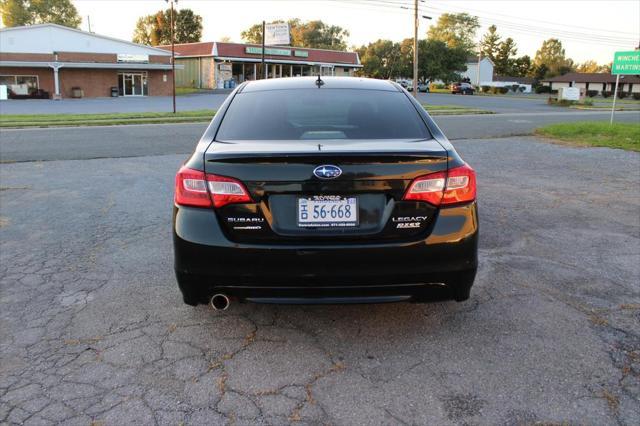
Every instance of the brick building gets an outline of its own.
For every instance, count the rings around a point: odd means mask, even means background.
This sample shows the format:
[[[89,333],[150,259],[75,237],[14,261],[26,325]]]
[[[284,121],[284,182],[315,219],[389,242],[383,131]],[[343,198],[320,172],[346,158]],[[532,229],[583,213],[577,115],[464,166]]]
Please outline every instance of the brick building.
[[[0,85],[6,86],[10,98],[47,97],[51,98],[88,97],[103,97],[112,96],[112,90],[120,96],[166,96],[172,93],[171,54],[167,51],[53,24],[44,24],[0,29]]]
[[[177,86],[214,89],[223,87],[224,82],[232,80],[236,83],[259,78],[271,78],[320,75],[353,76],[355,71],[362,67],[357,53],[322,49],[317,49],[282,46],[269,46],[265,48],[265,68],[261,71],[262,49],[261,45],[220,42],[198,42],[200,43],[175,44],[176,63],[185,67],[176,71],[176,82]],[[167,51],[171,51],[171,46],[157,46]]]

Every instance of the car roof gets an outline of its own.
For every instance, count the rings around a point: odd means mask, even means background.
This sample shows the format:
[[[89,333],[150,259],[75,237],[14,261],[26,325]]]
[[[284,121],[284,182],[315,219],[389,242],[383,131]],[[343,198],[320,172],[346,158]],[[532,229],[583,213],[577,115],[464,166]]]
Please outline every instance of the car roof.
[[[320,88],[333,89],[356,89],[373,90],[396,91],[400,90],[395,83],[387,80],[355,77],[338,77],[322,76],[321,79],[324,83]],[[240,89],[240,93],[273,90],[302,89],[307,88],[317,88],[317,76],[313,77],[296,77],[276,78],[253,81],[249,81]]]

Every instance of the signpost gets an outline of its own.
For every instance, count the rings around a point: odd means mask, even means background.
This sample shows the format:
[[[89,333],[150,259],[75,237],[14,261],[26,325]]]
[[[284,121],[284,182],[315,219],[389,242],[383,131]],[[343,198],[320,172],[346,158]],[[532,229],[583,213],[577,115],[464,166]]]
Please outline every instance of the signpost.
[[[636,75],[640,74],[640,50],[634,51],[621,51],[615,53],[611,71],[612,75],[616,75],[616,82],[611,114],[610,124],[613,124],[617,94],[618,90],[620,75]]]
[[[264,71],[264,78],[268,78],[268,72],[265,66],[265,45],[290,45],[290,32],[288,23],[273,23],[267,24],[263,20],[262,27],[262,57],[261,66]],[[284,54],[282,49],[279,54],[284,55],[290,55],[290,51]]]

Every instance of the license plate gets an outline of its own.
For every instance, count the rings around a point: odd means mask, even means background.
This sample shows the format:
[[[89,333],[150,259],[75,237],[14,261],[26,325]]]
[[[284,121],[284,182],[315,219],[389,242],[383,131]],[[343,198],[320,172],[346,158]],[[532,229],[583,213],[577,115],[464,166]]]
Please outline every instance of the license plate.
[[[354,227],[358,225],[358,209],[356,197],[328,196],[312,196],[298,199],[298,226],[303,227]]]

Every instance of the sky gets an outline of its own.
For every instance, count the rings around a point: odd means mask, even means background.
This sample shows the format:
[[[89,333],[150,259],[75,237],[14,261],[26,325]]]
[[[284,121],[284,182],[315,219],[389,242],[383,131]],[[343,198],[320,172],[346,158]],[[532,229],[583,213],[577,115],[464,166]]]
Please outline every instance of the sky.
[[[555,37],[561,40],[568,56],[578,62],[593,59],[600,63],[610,63],[616,50],[633,50],[640,42],[640,0],[491,0],[420,0],[421,15],[432,16],[432,20],[421,19],[419,37],[425,37],[427,29],[443,13],[467,12],[479,17],[482,25],[476,35],[478,39],[491,24],[495,24],[501,36],[514,38],[518,47],[518,55],[529,54],[532,58],[544,39]],[[413,8],[413,0],[178,0],[177,8],[189,8],[204,18],[203,41],[215,41],[226,36],[239,43],[241,31],[258,22],[295,18],[310,20],[319,19],[331,24],[340,26],[350,31],[349,46],[359,46],[381,38],[398,41],[413,36],[413,11],[401,7]],[[136,21],[139,16],[152,13],[168,5],[164,0],[72,0],[83,18],[82,29],[86,30],[89,16],[93,32],[131,41]]]

